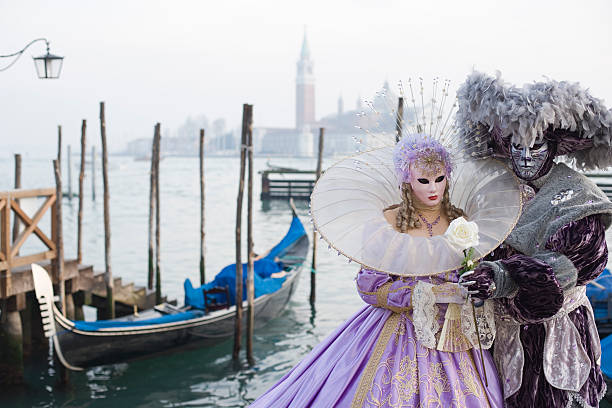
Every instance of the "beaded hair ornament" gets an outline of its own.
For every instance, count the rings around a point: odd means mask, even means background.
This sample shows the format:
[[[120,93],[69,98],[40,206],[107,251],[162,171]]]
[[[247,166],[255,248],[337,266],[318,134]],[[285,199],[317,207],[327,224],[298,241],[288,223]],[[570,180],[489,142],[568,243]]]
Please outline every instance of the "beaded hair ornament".
[[[452,172],[452,162],[449,154],[445,148],[437,141],[424,134],[407,134],[395,146],[393,154],[393,160],[397,175],[400,183],[410,183],[412,179],[411,169],[418,168],[428,176],[432,176],[443,170],[449,180]]]

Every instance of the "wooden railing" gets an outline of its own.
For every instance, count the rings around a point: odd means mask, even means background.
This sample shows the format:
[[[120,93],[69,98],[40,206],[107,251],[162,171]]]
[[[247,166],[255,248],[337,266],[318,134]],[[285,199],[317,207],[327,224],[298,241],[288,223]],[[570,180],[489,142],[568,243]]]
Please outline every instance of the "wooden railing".
[[[38,226],[45,213],[51,208],[51,236],[56,237],[56,220],[55,213],[57,209],[55,188],[47,189],[0,191],[0,298],[7,298],[11,287],[11,269],[39,261],[55,259],[57,256],[55,241],[46,235]],[[45,251],[20,257],[19,252],[25,242],[34,234],[46,247]],[[31,219],[20,205],[19,200],[28,198],[45,198],[42,204]],[[25,228],[17,235],[12,237],[11,211],[14,215],[13,220],[18,220]]]
[[[265,170],[260,172],[262,175],[262,185],[260,199],[265,200],[279,198],[309,199],[315,184],[314,178],[316,171],[287,169],[279,169],[277,170]],[[306,179],[295,179],[287,177],[303,177],[311,175],[314,177],[310,180]],[[284,178],[270,179],[269,176],[271,174],[284,176]]]
[[[612,183],[603,183],[597,182],[598,187],[605,193],[610,200],[612,200]]]

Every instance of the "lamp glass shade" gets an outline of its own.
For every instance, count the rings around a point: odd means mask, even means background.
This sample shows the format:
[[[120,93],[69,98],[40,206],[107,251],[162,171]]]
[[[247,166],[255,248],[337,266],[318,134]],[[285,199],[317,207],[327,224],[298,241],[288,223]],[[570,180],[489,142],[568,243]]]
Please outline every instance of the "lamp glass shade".
[[[58,56],[48,53],[42,56],[33,58],[37,72],[38,77],[41,79],[55,79],[59,78],[61,71],[63,63],[63,57]]]

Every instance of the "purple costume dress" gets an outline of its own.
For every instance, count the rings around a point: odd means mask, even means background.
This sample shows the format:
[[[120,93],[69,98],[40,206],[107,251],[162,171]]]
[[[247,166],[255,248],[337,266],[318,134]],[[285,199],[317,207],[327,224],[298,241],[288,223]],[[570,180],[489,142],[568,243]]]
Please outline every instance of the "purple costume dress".
[[[502,392],[493,360],[488,350],[483,350],[488,386],[485,386],[480,351],[464,336],[457,318],[462,312],[460,302],[465,303],[456,291],[458,277],[456,272],[437,275],[429,278],[393,278],[385,274],[362,268],[356,279],[358,293],[368,305],[360,310],[316,347],[275,385],[253,403],[253,407],[503,407]],[[421,297],[424,301],[416,302],[415,297]],[[450,349],[458,351],[443,351],[439,349]]]

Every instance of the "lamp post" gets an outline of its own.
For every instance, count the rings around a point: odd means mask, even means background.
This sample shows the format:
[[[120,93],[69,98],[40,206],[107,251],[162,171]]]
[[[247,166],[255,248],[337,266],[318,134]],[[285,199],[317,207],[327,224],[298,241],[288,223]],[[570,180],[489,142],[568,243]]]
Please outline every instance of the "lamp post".
[[[11,54],[5,55],[0,55],[0,58],[10,58],[14,57],[14,59],[7,67],[0,68],[0,72],[4,71],[8,69],[17,62],[18,59],[22,56],[26,49],[35,43],[41,41],[45,41],[47,50],[46,54],[38,57],[33,57],[34,62],[38,77],[41,79],[58,79],[61,72],[64,57],[58,56],[50,53],[49,41],[45,38],[38,38],[30,42],[21,50]]]

